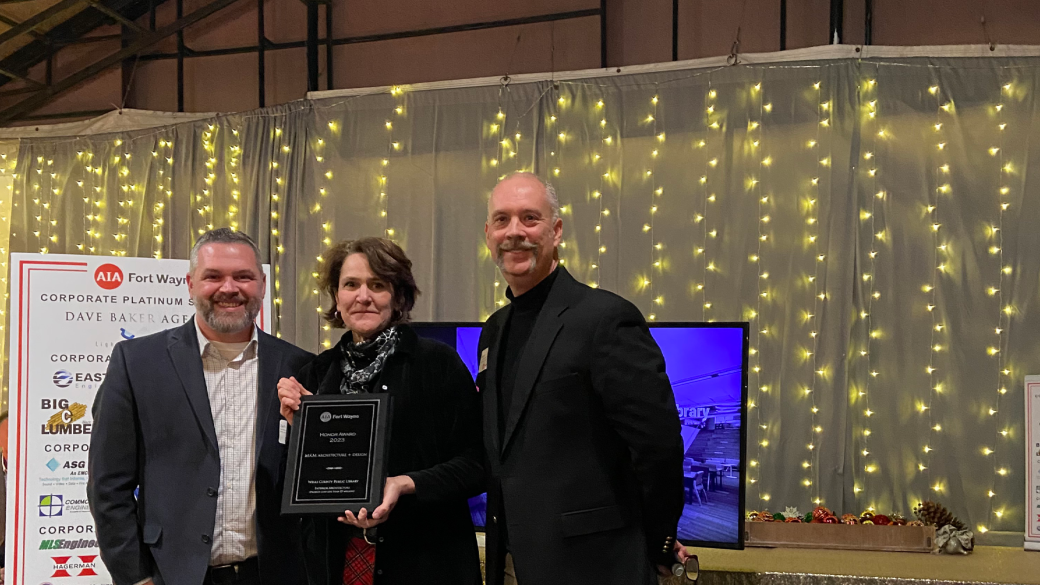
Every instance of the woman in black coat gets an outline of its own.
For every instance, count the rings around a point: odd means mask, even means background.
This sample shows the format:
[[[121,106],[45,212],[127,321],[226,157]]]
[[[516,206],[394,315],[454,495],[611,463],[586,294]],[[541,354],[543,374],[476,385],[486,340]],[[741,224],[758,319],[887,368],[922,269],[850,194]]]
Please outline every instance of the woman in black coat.
[[[406,323],[418,291],[411,273],[411,263],[397,244],[382,238],[365,238],[335,245],[324,254],[319,282],[334,300],[325,317],[331,325],[348,329],[337,345],[319,355],[295,377],[278,382],[282,413],[290,422],[303,394],[388,392],[393,400],[383,504],[374,510],[348,511],[339,519],[303,519],[305,561],[310,585],[396,585],[421,581],[426,584],[477,585],[481,583],[478,552],[467,499],[484,492],[479,398],[468,369],[450,346],[420,337]]]

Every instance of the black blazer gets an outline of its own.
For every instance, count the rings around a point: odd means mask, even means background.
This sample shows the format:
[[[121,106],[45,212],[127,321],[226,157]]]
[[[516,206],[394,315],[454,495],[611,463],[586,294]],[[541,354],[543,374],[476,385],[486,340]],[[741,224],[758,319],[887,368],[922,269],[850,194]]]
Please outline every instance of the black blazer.
[[[476,377],[483,399],[485,448],[490,470],[486,559],[487,585],[502,585],[505,551],[500,534],[499,518],[504,510],[509,543],[518,582],[542,585],[588,583],[625,585],[656,584],[656,563],[671,564],[670,555],[683,505],[683,458],[680,423],[662,355],[642,316],[631,303],[614,294],[580,284],[561,267],[520,358],[504,433],[499,430],[497,377],[503,329],[512,311],[508,305],[489,317],[479,341],[480,357],[488,366]]]
[[[388,392],[392,398],[391,430],[387,463],[388,476],[409,475],[416,484],[416,494],[403,496],[385,522],[377,527],[375,585],[411,584],[419,580],[428,585],[479,585],[481,580],[478,550],[467,499],[484,492],[479,398],[470,373],[453,348],[436,341],[420,338],[412,328],[401,324],[398,345],[375,382],[374,390]],[[303,524],[307,572],[310,585],[340,585],[342,577],[346,543],[351,536],[361,536],[361,531],[332,519],[306,518]],[[338,346],[319,354],[296,378],[307,390],[319,394],[339,394],[342,375],[340,364],[341,351]]]
[[[194,320],[180,327],[117,343],[92,409],[94,419],[89,456],[88,500],[95,520],[101,556],[116,585],[132,585],[150,576],[157,585],[200,585],[209,564],[220,475],[219,455]],[[300,560],[299,521],[279,516],[287,446],[278,442],[280,418],[276,382],[296,372],[313,355],[258,330],[258,391],[256,435],[256,527],[261,583],[274,585],[299,584],[305,582]],[[141,486],[135,502],[134,489]]]

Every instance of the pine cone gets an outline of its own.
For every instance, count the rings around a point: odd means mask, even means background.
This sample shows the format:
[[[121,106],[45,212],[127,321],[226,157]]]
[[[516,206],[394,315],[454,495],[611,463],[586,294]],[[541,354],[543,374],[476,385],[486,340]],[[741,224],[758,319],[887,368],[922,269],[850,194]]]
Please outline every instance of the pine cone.
[[[930,501],[926,501],[919,504],[914,510],[915,516],[926,525],[933,525],[938,529],[950,524],[957,530],[961,530],[965,529],[965,525],[943,506],[941,504]]]

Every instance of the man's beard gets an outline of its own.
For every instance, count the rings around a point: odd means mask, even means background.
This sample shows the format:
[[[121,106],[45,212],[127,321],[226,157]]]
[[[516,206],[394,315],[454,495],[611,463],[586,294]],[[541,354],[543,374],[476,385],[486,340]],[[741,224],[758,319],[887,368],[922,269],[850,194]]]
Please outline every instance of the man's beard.
[[[530,263],[526,273],[530,274],[534,272],[537,266],[538,253],[540,246],[536,243],[527,241],[521,238],[511,238],[498,245],[496,249],[496,256],[495,261],[500,270],[505,274],[504,259],[504,253],[514,251],[528,251],[532,252]]]
[[[207,325],[216,332],[225,334],[241,332],[252,325],[260,311],[261,301],[260,297],[245,297],[240,294],[229,295],[221,293],[217,293],[210,298],[196,297],[195,302],[199,313]],[[240,317],[229,315],[219,315],[214,308],[217,302],[244,301],[245,314]]]

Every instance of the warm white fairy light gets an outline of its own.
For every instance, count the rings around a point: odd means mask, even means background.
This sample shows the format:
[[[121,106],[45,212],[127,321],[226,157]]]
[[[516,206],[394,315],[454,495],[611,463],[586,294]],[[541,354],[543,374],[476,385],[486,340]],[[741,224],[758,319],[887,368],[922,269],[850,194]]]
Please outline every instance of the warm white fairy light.
[[[562,85],[554,85],[553,94],[557,98],[550,103],[550,111],[554,113],[550,117],[552,125],[546,127],[546,134],[552,145],[547,162],[549,170],[548,181],[552,182],[560,180],[563,172],[562,166],[563,156],[563,150],[567,144],[569,136],[561,120],[563,110],[570,101],[561,93]],[[566,265],[567,259],[565,255],[567,245],[566,230],[558,250],[559,260],[560,265]],[[512,153],[516,145],[512,141],[510,136],[506,136],[506,140],[502,142],[503,148]],[[565,213],[567,206],[561,206],[561,214]]]
[[[1025,92],[1024,88],[1016,88],[1014,82],[1003,82],[1000,89],[1000,101],[994,106],[992,111],[996,126],[997,146],[991,148],[990,153],[996,160],[1000,182],[996,195],[997,202],[995,228],[985,232],[990,240],[989,251],[996,260],[995,284],[989,286],[988,295],[995,297],[996,323],[994,330],[996,352],[990,352],[996,365],[995,378],[997,387],[992,395],[993,406],[989,408],[994,427],[993,448],[987,455],[992,454],[992,464],[995,472],[991,479],[991,487],[988,491],[989,512],[996,517],[993,521],[996,529],[1002,528],[1001,521],[1006,504],[994,500],[996,493],[1006,494],[1009,490],[1004,478],[1007,474],[1006,468],[1000,467],[1002,460],[1000,448],[1008,443],[1011,424],[1006,417],[1001,417],[1001,400],[1013,382],[1012,369],[1006,357],[1014,311],[1010,305],[1006,305],[1003,291],[1012,273],[1011,266],[1006,264],[1004,253],[1004,214],[1010,210],[1012,197],[1018,193],[1018,185],[1012,188],[1016,172],[1015,165],[1005,153],[1007,125],[1004,109],[1004,100],[1013,96],[1016,91]]]
[[[225,155],[226,165],[224,171],[226,178],[226,187],[230,193],[231,200],[227,207],[228,226],[235,230],[239,230],[239,216],[241,204],[241,177],[242,171],[241,167],[242,151],[240,131],[236,128],[232,127],[230,134],[225,141],[228,145]]]
[[[329,202],[335,183],[335,174],[332,170],[328,155],[329,146],[336,142],[338,125],[334,122],[329,126],[330,134],[326,137],[320,137],[310,144],[309,152],[315,159],[317,194],[317,204],[312,208],[313,224],[321,228],[313,231],[319,240],[317,250],[328,250],[334,242],[332,237],[334,228],[333,215],[321,213],[322,208],[331,209]],[[323,316],[325,299],[323,291],[312,288],[311,293],[315,300],[317,310],[315,318],[319,333],[320,344],[325,348],[330,348],[333,343],[333,332],[330,324],[326,322]],[[378,179],[387,173],[387,165],[379,165],[376,170],[376,188],[380,193],[380,205],[384,207],[386,198],[384,193],[385,185]],[[322,268],[319,264],[316,272],[320,275]],[[382,216],[386,215],[384,208]]]
[[[17,169],[17,145],[12,148],[0,149],[0,184],[5,184],[5,188],[0,190],[0,241],[11,242],[11,214],[21,189],[16,189],[15,184],[19,176]],[[5,299],[9,297],[8,291],[7,270],[9,255],[9,245],[0,246],[0,293]],[[6,351],[5,332],[7,319],[4,307],[0,304],[0,355],[7,355]],[[8,407],[7,400],[8,388],[5,383],[2,387],[2,401],[0,407],[5,411]],[[7,365],[7,359],[2,359],[0,363],[0,379],[6,379],[4,375]]]
[[[380,160],[380,168],[377,182],[378,184],[381,207],[380,213],[384,225],[383,229],[385,238],[396,240],[397,233],[391,223],[389,212],[390,191],[389,176],[392,158],[402,152],[404,147],[401,141],[395,137],[394,126],[403,122],[406,116],[406,110],[405,91],[399,86],[394,86],[391,90],[391,94],[395,99],[395,104],[387,116],[385,126],[388,132],[388,144],[385,156]]]
[[[60,201],[64,191],[64,177],[59,177],[54,168],[54,161],[51,157],[46,162],[45,175],[49,176],[48,189],[43,195],[46,199],[44,206],[45,218],[43,227],[45,236],[44,243],[50,249],[60,249],[64,242],[59,243],[58,233],[60,230],[57,226],[58,221],[55,216],[55,211],[61,207]]]
[[[501,167],[501,161],[511,150],[511,145],[506,133],[506,126],[508,119],[504,105],[508,103],[508,88],[504,88],[499,92],[497,112],[487,126],[487,135],[494,145],[491,156],[487,159],[487,164],[491,178],[488,190],[489,196],[495,184],[506,176]],[[493,262],[489,267],[493,284],[491,291],[491,306],[488,314],[504,306],[507,300],[506,293],[507,288],[502,281],[498,270]],[[546,125],[546,132],[551,132],[551,128]],[[550,117],[555,121],[555,114]]]
[[[754,170],[745,179],[745,188],[749,206],[754,202],[758,213],[756,250],[748,259],[757,274],[755,303],[745,316],[750,323],[752,343],[749,349],[749,361],[761,404],[771,388],[763,367],[763,340],[770,336],[770,326],[765,317],[765,307],[772,305],[769,276],[766,259],[772,248],[773,231],[770,225],[771,213],[774,208],[772,193],[766,187],[772,163],[772,156],[765,153],[764,144],[763,120],[766,108],[761,83],[749,87],[747,91],[748,117],[744,150],[757,165],[749,165]],[[763,437],[759,442],[759,454],[755,461],[762,459],[762,449],[768,447],[769,425],[761,420],[761,407],[757,416],[759,434]],[[718,163],[708,162],[713,168]],[[764,494],[760,494],[760,499],[765,501]],[[765,489],[760,483],[759,490]]]
[[[650,261],[650,265],[643,280],[644,286],[648,293],[648,308],[647,319],[651,321],[656,321],[656,312],[663,303],[663,297],[658,296],[655,292],[655,282],[658,276],[663,270],[660,251],[660,247],[656,245],[654,226],[659,207],[660,196],[664,189],[659,191],[656,171],[660,153],[664,143],[664,134],[657,140],[660,99],[658,95],[654,95],[650,101],[649,123],[652,128],[652,136],[656,137],[651,142],[651,150],[648,154],[645,187],[649,193],[648,199],[650,204],[644,229],[648,237]]]
[[[813,126],[814,136],[809,142],[809,151],[818,165],[808,185],[809,196],[800,203],[805,216],[806,234],[806,249],[813,260],[813,272],[804,276],[808,282],[807,289],[812,291],[811,306],[806,310],[804,319],[808,336],[805,354],[809,379],[805,393],[808,399],[810,426],[808,452],[810,492],[814,505],[822,504],[819,485],[820,450],[816,448],[819,441],[818,421],[820,409],[816,400],[816,385],[827,372],[819,366],[819,339],[818,333],[820,309],[827,296],[821,286],[820,273],[825,257],[820,251],[819,233],[820,179],[826,176],[830,158],[829,153],[824,154],[821,143],[830,144],[830,125],[825,123],[832,114],[829,101],[825,100],[821,82],[816,82],[813,87],[818,123]]]
[[[919,403],[918,412],[927,414],[929,437],[922,448],[923,457],[917,468],[925,474],[926,484],[932,486],[933,492],[942,493],[945,483],[943,479],[933,474],[931,462],[935,444],[940,442],[935,435],[941,431],[942,426],[936,423],[933,405],[936,395],[945,390],[944,375],[937,366],[936,358],[950,343],[944,320],[944,309],[940,305],[939,291],[943,283],[941,276],[946,273],[946,267],[950,262],[949,250],[942,227],[943,217],[941,213],[945,197],[952,193],[949,178],[950,167],[947,161],[947,150],[945,146],[948,141],[944,128],[946,111],[943,107],[944,102],[942,88],[936,83],[927,90],[936,99],[935,121],[932,127],[936,166],[934,170],[934,185],[924,217],[932,237],[933,258],[930,282],[921,288],[927,296],[926,310],[930,316],[929,344],[930,348],[928,365],[925,369],[929,379],[927,393],[927,400]]]
[[[161,137],[154,147],[152,167],[155,168],[156,175],[154,179],[155,189],[152,206],[152,257],[160,260],[163,256],[163,250],[166,216],[172,196],[172,181],[173,169],[171,152],[173,143]]]
[[[89,147],[77,151],[76,160],[78,169],[75,192],[82,202],[83,216],[83,240],[75,245],[78,251],[85,254],[93,252],[92,239],[94,211],[92,186],[93,182],[93,167],[91,163],[93,157]]]
[[[196,210],[201,225],[196,229],[198,236],[214,228],[213,184],[216,178],[215,168],[217,163],[216,154],[216,136],[219,126],[215,124],[207,124],[202,132],[202,144],[203,150],[202,155],[206,157],[203,171],[204,175],[204,184],[196,194],[195,201]]]
[[[871,194],[869,208],[860,210],[859,216],[862,224],[863,241],[868,242],[867,269],[863,276],[867,295],[864,301],[865,307],[858,316],[863,324],[864,339],[858,356],[864,360],[866,373],[853,400],[861,415],[862,432],[853,434],[855,455],[859,463],[853,469],[854,496],[861,506],[866,501],[868,507],[872,507],[874,494],[870,492],[871,476],[879,469],[870,447],[871,417],[876,414],[871,403],[871,384],[882,375],[873,355],[875,345],[882,339],[882,331],[875,327],[874,311],[881,298],[877,283],[877,265],[886,242],[886,224],[882,216],[887,195],[879,178],[877,162],[879,148],[886,135],[879,117],[877,77],[871,77],[861,82],[861,94],[864,104],[863,111],[864,140],[868,149],[863,155],[863,179]]]
[[[272,322],[276,337],[282,337],[281,320],[283,306],[281,264],[280,260],[285,252],[282,230],[284,223],[281,213],[284,208],[282,204],[285,194],[285,183],[284,178],[288,160],[288,155],[279,145],[282,141],[282,137],[284,133],[277,124],[270,134],[272,146],[270,150],[271,158],[269,162],[270,192],[269,199],[271,235],[271,262],[273,275],[273,301],[272,306],[273,314]],[[339,127],[337,122],[329,122],[329,129],[333,136],[338,135]]]
[[[602,283],[602,261],[605,250],[603,243],[604,200],[608,185],[609,173],[609,159],[603,156],[608,152],[605,139],[610,135],[606,114],[606,101],[601,98],[596,102],[594,110],[599,120],[599,142],[596,148],[602,151],[602,156],[597,149],[592,154],[591,164],[598,178],[599,187],[590,193],[594,209],[597,211],[594,229],[596,248],[595,252],[596,258],[595,262],[590,266],[591,286],[597,289]]]
[[[716,219],[713,212],[716,208],[717,196],[713,191],[715,174],[718,164],[718,157],[710,154],[721,150],[722,132],[720,121],[722,117],[716,110],[717,90],[713,88],[709,77],[707,97],[706,95],[704,121],[706,127],[705,138],[697,144],[704,152],[705,163],[704,172],[699,182],[702,188],[702,212],[699,218],[695,216],[695,222],[702,223],[701,236],[701,244],[693,250],[695,258],[699,256],[701,267],[701,281],[693,286],[700,294],[702,321],[714,321],[711,311],[712,303],[709,297],[709,273],[719,272],[719,265],[714,259],[715,245],[714,241],[717,237],[717,230],[712,224]]]

